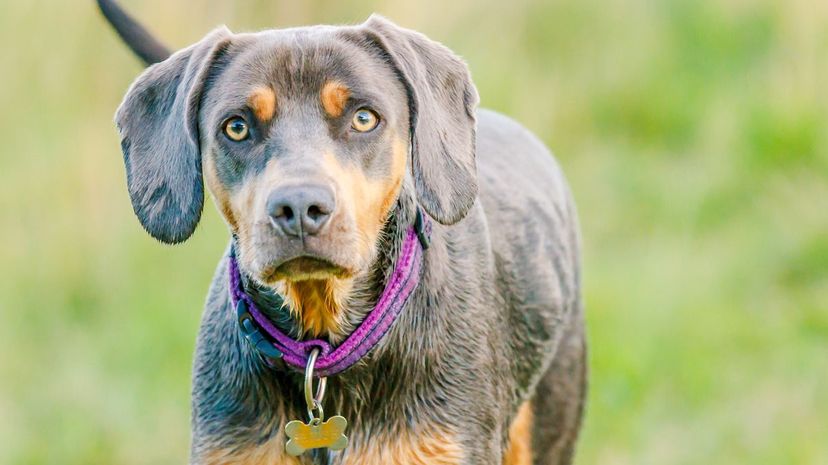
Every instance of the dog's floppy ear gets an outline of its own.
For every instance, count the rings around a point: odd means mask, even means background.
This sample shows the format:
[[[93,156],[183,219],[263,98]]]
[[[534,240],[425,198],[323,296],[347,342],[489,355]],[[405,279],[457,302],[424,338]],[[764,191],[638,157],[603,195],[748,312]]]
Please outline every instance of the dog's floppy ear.
[[[444,46],[416,32],[401,28],[381,16],[373,15],[363,24],[371,41],[382,50],[395,69],[406,89],[409,109],[412,162],[412,170],[419,201],[427,213],[442,224],[454,224],[464,217],[475,201],[478,188],[475,155],[475,111],[478,101],[478,94],[471,80],[468,68],[460,58]]]
[[[191,236],[201,216],[204,196],[202,180],[198,117],[201,96],[213,62],[229,44],[230,31],[224,27],[214,30],[199,42],[174,54],[167,59],[148,68],[131,86],[114,118],[120,132],[129,192],[134,210],[144,228],[155,238],[166,243],[180,243]]]

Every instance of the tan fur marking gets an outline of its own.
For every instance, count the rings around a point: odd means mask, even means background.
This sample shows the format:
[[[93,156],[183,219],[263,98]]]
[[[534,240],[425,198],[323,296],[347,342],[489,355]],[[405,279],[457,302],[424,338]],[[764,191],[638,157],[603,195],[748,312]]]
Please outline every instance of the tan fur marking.
[[[436,429],[426,433],[404,432],[389,439],[385,436],[379,436],[357,444],[350,445],[343,450],[341,465],[457,465],[463,462],[465,454],[453,433]],[[204,455],[201,462],[207,465],[298,465],[302,464],[301,459],[285,455],[285,437],[281,433],[263,444],[242,450],[222,449],[212,451]]]
[[[351,287],[352,280],[331,278],[323,280],[285,281],[283,291],[288,306],[293,314],[301,319],[304,332],[314,337],[326,334],[339,335],[341,331],[343,301]]]
[[[257,87],[250,95],[248,98],[248,104],[258,120],[264,123],[268,122],[274,117],[276,109],[276,96],[274,90],[268,87]]]
[[[285,453],[285,447],[286,439],[280,427],[278,434],[266,442],[261,444],[252,446],[242,449],[227,448],[210,451],[203,455],[198,463],[202,463],[205,465],[269,465],[273,464],[286,465],[301,465],[302,461],[295,457],[289,456]]]
[[[503,461],[504,465],[532,465],[532,432],[533,414],[530,402],[528,400],[520,407],[516,416],[513,421],[509,431],[509,444],[504,454]]]
[[[218,179],[215,166],[215,162],[211,156],[207,156],[204,168],[204,176],[205,182],[215,201],[218,208],[223,215],[225,219],[234,231],[238,230],[238,223],[232,209],[231,200],[226,190],[223,185]]]
[[[372,258],[371,251],[392,207],[401,187],[405,168],[407,145],[403,140],[396,138],[393,145],[392,154],[392,166],[391,173],[386,178],[379,180],[369,180],[361,170],[354,166],[342,166],[333,154],[329,153],[324,154],[323,161],[323,167],[327,174],[338,181],[342,195],[340,196],[345,208],[353,215],[361,239],[360,243],[362,256],[368,259]]]
[[[339,81],[328,81],[323,86],[320,97],[321,103],[326,113],[332,117],[338,117],[342,115],[345,106],[350,96],[350,91],[348,87]]]
[[[384,187],[386,194],[380,207],[379,214],[380,218],[385,219],[391,210],[400,190],[405,172],[408,144],[399,138],[395,138],[393,145],[391,174],[388,179]]]
[[[240,248],[240,255],[243,257],[251,257],[255,256],[254,243],[253,235],[256,218],[255,214],[257,201],[257,194],[261,192],[266,192],[262,188],[261,179],[257,180],[247,180],[241,184],[241,187],[232,193],[229,200],[230,214],[235,215],[237,220],[234,230],[239,238],[238,245]]]
[[[463,450],[453,434],[436,429],[426,433],[416,434],[412,432],[407,432],[395,436],[390,440],[384,440],[380,437],[367,440],[365,445],[346,449],[341,465],[456,465],[462,463],[464,458]]]

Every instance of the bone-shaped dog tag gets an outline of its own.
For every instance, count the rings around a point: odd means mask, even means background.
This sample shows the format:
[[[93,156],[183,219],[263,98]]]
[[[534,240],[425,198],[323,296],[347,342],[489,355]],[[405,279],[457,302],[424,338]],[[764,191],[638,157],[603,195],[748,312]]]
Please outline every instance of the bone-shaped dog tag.
[[[299,420],[294,420],[286,424],[285,432],[289,440],[286,445],[286,451],[289,455],[297,456],[310,449],[323,448],[328,448],[335,451],[344,449],[347,445],[349,439],[343,434],[347,426],[347,421],[344,417],[336,415],[323,422],[318,418],[313,419],[310,423],[306,424]]]

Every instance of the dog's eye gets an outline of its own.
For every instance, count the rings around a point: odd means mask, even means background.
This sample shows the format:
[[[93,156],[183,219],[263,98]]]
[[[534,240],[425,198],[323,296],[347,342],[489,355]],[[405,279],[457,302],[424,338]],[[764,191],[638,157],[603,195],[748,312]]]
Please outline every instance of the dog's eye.
[[[359,132],[367,132],[372,130],[379,124],[379,118],[375,112],[366,108],[362,108],[355,113],[352,122],[352,128]]]
[[[234,117],[227,120],[224,124],[224,134],[230,139],[237,142],[245,140],[249,134],[248,126],[245,120],[240,117]]]

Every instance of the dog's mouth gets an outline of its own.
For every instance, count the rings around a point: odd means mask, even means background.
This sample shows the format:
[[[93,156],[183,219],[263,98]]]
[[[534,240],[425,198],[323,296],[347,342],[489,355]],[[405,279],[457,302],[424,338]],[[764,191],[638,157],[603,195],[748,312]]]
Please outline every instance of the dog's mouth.
[[[282,280],[298,281],[309,280],[318,280],[334,278],[347,278],[353,273],[345,267],[336,264],[330,261],[316,256],[306,255],[301,255],[266,267],[263,271],[262,276],[264,282],[271,283]]]

